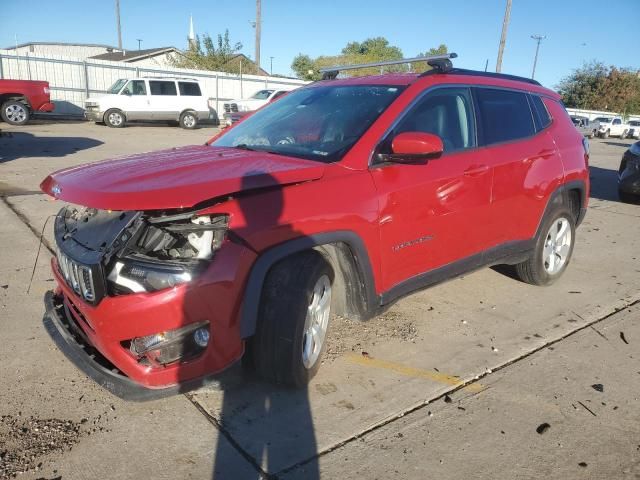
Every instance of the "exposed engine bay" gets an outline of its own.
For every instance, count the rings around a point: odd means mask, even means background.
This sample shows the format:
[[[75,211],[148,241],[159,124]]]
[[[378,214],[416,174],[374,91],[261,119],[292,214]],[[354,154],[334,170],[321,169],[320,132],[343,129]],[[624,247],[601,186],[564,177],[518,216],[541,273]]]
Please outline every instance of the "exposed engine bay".
[[[60,269],[68,284],[89,302],[98,303],[104,295],[154,291],[190,281],[205,267],[222,244],[228,228],[228,215],[199,216],[194,212],[150,212],[132,211],[122,212],[67,206],[58,213],[55,224],[55,233]]]

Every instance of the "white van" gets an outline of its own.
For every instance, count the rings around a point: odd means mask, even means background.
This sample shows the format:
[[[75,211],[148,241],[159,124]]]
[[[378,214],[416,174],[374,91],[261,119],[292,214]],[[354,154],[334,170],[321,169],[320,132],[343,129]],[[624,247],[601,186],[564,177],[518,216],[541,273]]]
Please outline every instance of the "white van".
[[[88,120],[104,123],[111,127],[118,128],[124,127],[127,122],[139,120],[150,121],[177,121],[182,128],[192,129],[196,127],[198,123],[211,117],[208,99],[203,95],[201,87],[197,80],[189,78],[167,78],[153,77],[146,78],[118,79],[108,90],[106,94],[88,98],[85,102],[85,115]]]

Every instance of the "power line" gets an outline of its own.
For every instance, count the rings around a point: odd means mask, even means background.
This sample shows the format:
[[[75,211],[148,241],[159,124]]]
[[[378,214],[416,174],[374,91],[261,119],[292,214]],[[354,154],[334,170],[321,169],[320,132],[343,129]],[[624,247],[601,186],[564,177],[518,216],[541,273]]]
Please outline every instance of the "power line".
[[[536,49],[533,66],[531,78],[534,79],[537,62],[540,44],[542,40],[546,38],[546,36],[538,35],[531,35],[531,38],[537,41]]]
[[[507,0],[506,8],[504,17],[500,42],[496,66],[496,72],[499,73],[501,72],[503,53],[505,46],[508,26],[510,19],[510,14],[511,10],[512,0]]]

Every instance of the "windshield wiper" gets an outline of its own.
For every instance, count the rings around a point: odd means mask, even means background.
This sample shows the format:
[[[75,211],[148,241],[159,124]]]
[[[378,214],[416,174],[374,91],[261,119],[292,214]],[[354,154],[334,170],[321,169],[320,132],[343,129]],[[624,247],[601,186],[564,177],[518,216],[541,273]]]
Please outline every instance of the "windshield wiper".
[[[243,143],[241,144],[236,145],[232,148],[234,148],[251,151],[256,151],[258,150],[250,146],[245,143]]]

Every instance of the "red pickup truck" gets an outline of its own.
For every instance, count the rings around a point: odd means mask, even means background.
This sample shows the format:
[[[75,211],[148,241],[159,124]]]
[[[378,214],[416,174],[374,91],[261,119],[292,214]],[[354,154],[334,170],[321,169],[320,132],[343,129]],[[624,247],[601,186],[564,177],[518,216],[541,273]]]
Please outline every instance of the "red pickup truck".
[[[50,94],[49,83],[45,81],[15,80],[0,80],[0,117],[6,122],[13,125],[22,125],[28,122],[33,112],[53,112],[54,106],[50,99]]]

